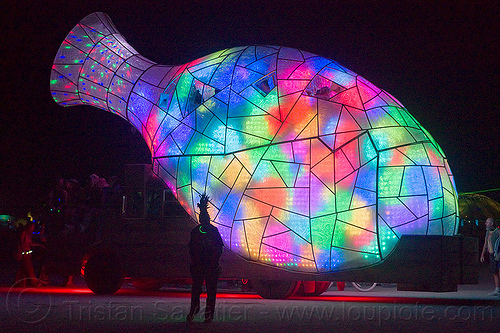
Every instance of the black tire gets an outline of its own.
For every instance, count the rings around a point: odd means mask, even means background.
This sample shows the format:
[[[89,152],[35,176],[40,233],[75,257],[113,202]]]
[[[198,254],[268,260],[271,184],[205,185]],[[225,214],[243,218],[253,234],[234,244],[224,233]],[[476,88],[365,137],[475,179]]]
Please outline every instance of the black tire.
[[[136,288],[142,291],[156,291],[160,289],[163,285],[163,281],[161,279],[151,278],[137,278],[132,281],[132,285]]]
[[[331,282],[329,281],[316,281],[315,284],[315,290],[312,296],[318,296],[322,294],[327,291],[331,284]]]
[[[285,299],[295,293],[300,285],[300,281],[269,280],[252,280],[252,286],[255,292],[264,298],[269,299]]]
[[[123,272],[118,256],[112,251],[104,249],[91,254],[85,266],[84,277],[88,288],[97,294],[112,294],[121,288],[124,279]]]
[[[304,289],[305,289],[303,283],[301,283],[295,294],[297,296],[318,296],[325,292],[329,287],[330,287],[331,283],[330,281],[314,281],[315,287],[314,291],[310,293],[306,293]]]

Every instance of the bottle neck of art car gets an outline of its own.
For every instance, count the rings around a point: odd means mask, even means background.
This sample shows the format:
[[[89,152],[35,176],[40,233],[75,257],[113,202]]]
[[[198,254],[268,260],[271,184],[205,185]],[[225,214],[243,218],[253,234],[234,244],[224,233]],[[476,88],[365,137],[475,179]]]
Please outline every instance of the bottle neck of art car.
[[[51,92],[55,101],[62,106],[83,105],[91,105],[116,114],[127,120],[141,132],[147,125],[148,115],[156,104],[169,102],[173,94],[168,94],[166,89],[185,66],[171,66],[159,65],[140,55],[134,48],[130,46],[116,29],[107,16],[102,13],[95,13],[88,16],[76,25],[66,37],[59,49],[53,64],[51,74]]]

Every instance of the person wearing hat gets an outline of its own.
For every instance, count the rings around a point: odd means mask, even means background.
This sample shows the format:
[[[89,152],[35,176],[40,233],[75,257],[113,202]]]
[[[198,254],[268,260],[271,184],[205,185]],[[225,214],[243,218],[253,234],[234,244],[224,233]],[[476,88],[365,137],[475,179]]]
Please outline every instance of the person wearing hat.
[[[189,249],[191,263],[190,268],[192,279],[191,306],[190,311],[186,319],[189,323],[200,310],[200,298],[203,282],[205,282],[207,291],[207,296],[204,322],[208,323],[212,321],[214,316],[218,278],[221,271],[219,260],[222,254],[223,242],[217,228],[210,224],[210,217],[208,213],[208,204],[209,198],[206,194],[202,194],[199,205],[200,213],[199,218],[200,224],[191,230]]]

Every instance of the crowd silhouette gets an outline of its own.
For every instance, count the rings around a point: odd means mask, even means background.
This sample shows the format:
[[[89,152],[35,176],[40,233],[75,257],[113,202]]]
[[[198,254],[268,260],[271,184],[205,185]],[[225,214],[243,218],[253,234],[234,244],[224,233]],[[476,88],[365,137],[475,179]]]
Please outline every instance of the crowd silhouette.
[[[107,179],[91,174],[83,185],[76,179],[65,179],[61,177],[56,179],[50,189],[45,203],[39,208],[31,209],[18,219],[15,225],[17,229],[17,248],[14,255],[19,262],[19,268],[15,280],[25,285],[37,286],[50,284],[48,272],[52,270],[64,278],[59,284],[67,286],[73,286],[73,276],[80,275],[82,259],[88,246],[97,246],[101,241],[102,224],[105,219],[119,216],[123,190],[118,177],[114,176]]]

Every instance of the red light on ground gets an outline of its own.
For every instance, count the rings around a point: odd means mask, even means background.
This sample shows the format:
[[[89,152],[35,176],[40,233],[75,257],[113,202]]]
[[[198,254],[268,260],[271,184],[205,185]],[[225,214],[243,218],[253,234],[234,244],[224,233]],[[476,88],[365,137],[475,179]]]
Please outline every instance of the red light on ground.
[[[400,304],[443,304],[450,305],[454,304],[461,305],[479,305],[492,304],[496,306],[499,302],[496,300],[474,299],[447,298],[411,297],[357,296],[330,296],[307,296],[301,297],[295,296],[287,300],[309,301],[348,302],[373,303]],[[95,295],[92,291],[85,287],[76,287],[72,288],[51,286],[45,287],[0,287],[0,293],[15,293],[20,294],[25,293],[42,294],[40,293],[67,295]],[[131,288],[122,288],[114,295],[121,296],[150,296],[170,298],[184,298],[188,299],[191,295],[189,291],[170,291],[166,290],[158,291],[142,291]],[[251,293],[230,293],[225,292],[216,294],[218,299],[239,299],[243,300],[248,299],[260,299],[265,300],[261,296]],[[201,297],[206,299],[206,293],[202,293]]]
[[[66,287],[45,286],[41,287],[0,287],[0,293],[8,293],[12,292],[21,293],[27,292],[36,293],[43,293],[66,294],[92,294],[93,292],[89,289],[85,287],[68,288]]]
[[[262,297],[256,294],[246,294],[228,293],[220,293],[222,294],[217,294],[217,298],[229,298],[248,299],[262,299]]]
[[[397,297],[385,297],[349,296],[308,296],[300,297],[296,297],[291,297],[288,299],[297,300],[325,301],[348,302],[380,302],[384,303],[391,302],[397,302],[403,298]]]

